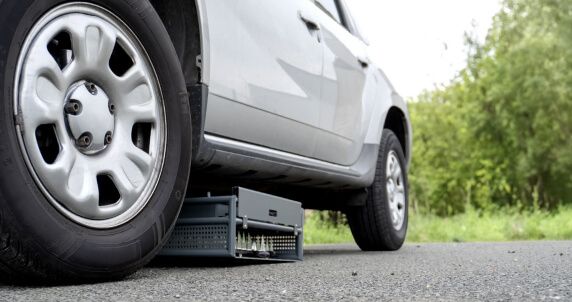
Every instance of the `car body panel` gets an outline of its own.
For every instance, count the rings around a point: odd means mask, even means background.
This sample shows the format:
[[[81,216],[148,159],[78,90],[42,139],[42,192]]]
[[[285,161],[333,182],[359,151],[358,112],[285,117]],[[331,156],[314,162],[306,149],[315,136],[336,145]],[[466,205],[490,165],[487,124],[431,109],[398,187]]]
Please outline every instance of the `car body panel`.
[[[319,137],[315,157],[328,161],[344,165],[350,165],[356,162],[363,146],[363,142],[371,116],[366,112],[370,104],[374,100],[377,86],[370,83],[374,80],[373,75],[368,68],[361,65],[357,58],[365,56],[366,47],[363,42],[357,39],[340,24],[324,12],[320,12],[319,19],[324,48],[324,68],[322,86],[322,104],[320,112],[320,119],[321,127],[334,135]]]
[[[215,96],[208,105],[205,130],[211,133],[306,156],[312,156],[315,148],[315,138],[319,135],[320,85],[322,70],[323,49],[297,17],[301,6],[313,6],[306,0],[271,0],[263,2],[252,0],[231,1],[219,0],[205,1],[211,37],[210,93]],[[226,107],[233,110],[217,110]]]
[[[201,81],[208,89],[206,104],[203,144],[196,161],[198,167],[223,167],[215,175],[228,168],[230,174],[254,170],[265,176],[276,175],[288,181],[310,175],[321,183],[359,187],[369,186],[373,180],[379,144],[389,109],[398,108],[405,118],[406,136],[405,152],[409,163],[411,144],[411,129],[406,103],[397,93],[385,75],[370,58],[367,44],[337,23],[308,0],[292,0],[285,4],[283,0],[270,0],[263,2],[248,0],[227,1],[221,0],[197,0],[202,32]],[[296,34],[303,35],[298,43],[315,43],[314,39],[320,39],[322,61],[316,63],[317,51],[304,58],[295,57],[296,51],[280,49],[287,46],[283,43]],[[295,13],[309,14],[321,24],[319,36],[313,35]],[[291,56],[289,63],[280,58]],[[283,15],[285,26],[277,15]],[[277,43],[281,47],[273,48],[271,43]],[[360,66],[366,60],[367,66]]]

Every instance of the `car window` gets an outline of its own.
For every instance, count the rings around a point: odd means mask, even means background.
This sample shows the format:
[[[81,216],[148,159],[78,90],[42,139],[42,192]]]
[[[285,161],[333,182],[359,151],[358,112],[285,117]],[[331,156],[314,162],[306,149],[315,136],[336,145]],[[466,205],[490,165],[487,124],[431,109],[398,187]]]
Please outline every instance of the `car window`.
[[[364,32],[358,19],[354,18],[353,11],[354,7],[347,4],[347,1],[342,0],[338,0],[342,11],[344,15],[343,19],[348,29],[352,34],[360,39],[365,43],[369,45],[369,42],[366,36],[367,32]]]
[[[342,25],[342,21],[340,13],[337,5],[336,0],[316,0],[315,3],[323,10],[335,20]]]

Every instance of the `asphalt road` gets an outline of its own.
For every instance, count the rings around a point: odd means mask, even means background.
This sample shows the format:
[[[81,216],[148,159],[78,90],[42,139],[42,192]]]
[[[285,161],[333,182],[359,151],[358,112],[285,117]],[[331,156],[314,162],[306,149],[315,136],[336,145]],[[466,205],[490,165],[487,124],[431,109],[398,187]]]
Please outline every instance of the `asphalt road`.
[[[352,300],[462,300],[521,301],[525,300],[572,301],[572,242],[519,242],[515,243],[476,243],[407,245],[398,252],[360,253],[355,246],[324,246],[307,248],[304,262],[285,264],[245,265],[213,264],[206,262],[171,263],[167,261],[156,262],[124,281],[92,285],[34,288],[13,287],[0,285],[0,300],[7,301],[53,300],[62,301],[138,301],[271,300],[337,301]]]

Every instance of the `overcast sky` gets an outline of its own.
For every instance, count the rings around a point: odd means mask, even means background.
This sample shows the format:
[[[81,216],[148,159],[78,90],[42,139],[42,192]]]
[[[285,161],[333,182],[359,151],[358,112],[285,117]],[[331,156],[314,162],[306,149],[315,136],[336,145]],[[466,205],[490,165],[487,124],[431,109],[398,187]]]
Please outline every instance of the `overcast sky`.
[[[353,7],[354,14],[369,39],[384,70],[399,93],[405,97],[415,97],[425,89],[431,89],[437,84],[447,83],[464,65],[466,57],[466,50],[464,44],[464,32],[472,31],[473,23],[480,40],[484,39],[492,22],[492,18],[500,8],[499,0],[346,0],[348,4]]]

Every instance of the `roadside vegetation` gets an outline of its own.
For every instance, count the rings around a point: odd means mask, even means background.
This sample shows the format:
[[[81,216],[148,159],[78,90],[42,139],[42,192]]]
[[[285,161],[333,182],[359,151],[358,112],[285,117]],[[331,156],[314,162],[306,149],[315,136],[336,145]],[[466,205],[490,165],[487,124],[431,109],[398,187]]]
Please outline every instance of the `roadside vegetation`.
[[[572,206],[554,211],[537,210],[524,212],[509,208],[496,211],[481,212],[471,209],[463,213],[445,217],[429,214],[420,214],[410,213],[410,217],[407,242],[412,243],[443,242],[484,242],[526,240],[572,240]],[[304,237],[306,244],[352,243],[353,239],[349,227],[345,224],[334,224],[320,216],[318,212],[313,212],[307,216]]]
[[[572,239],[572,1],[536,0],[504,0],[502,10],[496,15],[486,41],[480,44],[467,33],[467,66],[448,84],[424,93],[409,103],[414,135],[413,159],[410,171],[410,229],[408,240],[414,242],[443,241],[487,241],[541,239]],[[307,221],[306,242],[329,242],[352,241],[343,220],[331,225],[325,215],[312,214]],[[329,229],[313,230],[320,223],[328,224]]]
[[[338,212],[324,211],[306,211],[306,219],[304,223],[304,240],[305,244],[322,244],[345,243],[350,243],[354,241],[350,230],[344,215]],[[337,216],[337,218],[332,219],[332,216]]]

